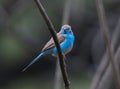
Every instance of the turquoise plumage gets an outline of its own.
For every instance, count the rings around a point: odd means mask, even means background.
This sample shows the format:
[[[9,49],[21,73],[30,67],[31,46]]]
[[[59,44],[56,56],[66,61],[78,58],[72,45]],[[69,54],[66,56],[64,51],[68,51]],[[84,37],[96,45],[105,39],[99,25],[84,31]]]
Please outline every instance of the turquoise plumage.
[[[62,52],[65,54],[69,53],[73,47],[74,42],[75,38],[73,33],[71,29],[71,26],[67,25],[63,25],[59,33],[57,33],[57,35],[60,45]],[[53,38],[51,38],[46,44],[39,55],[27,66],[21,71],[24,71],[39,59],[40,59],[40,57],[46,54],[52,54],[53,56],[57,56],[57,49],[54,42]]]

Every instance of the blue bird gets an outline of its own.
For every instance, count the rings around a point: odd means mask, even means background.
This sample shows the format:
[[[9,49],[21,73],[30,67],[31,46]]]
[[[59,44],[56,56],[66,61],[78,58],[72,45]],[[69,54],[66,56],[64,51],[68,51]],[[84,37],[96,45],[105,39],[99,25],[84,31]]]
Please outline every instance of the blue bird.
[[[60,32],[57,33],[58,40],[60,44],[61,49],[64,54],[66,54],[70,52],[72,50],[74,41],[75,39],[74,35],[71,29],[71,26],[67,25],[63,25],[60,31]],[[46,44],[43,48],[41,52],[29,65],[25,67],[22,71],[24,71],[34,63],[42,56],[46,54],[52,54],[53,56],[57,56],[57,49],[54,42],[53,38],[51,38]]]

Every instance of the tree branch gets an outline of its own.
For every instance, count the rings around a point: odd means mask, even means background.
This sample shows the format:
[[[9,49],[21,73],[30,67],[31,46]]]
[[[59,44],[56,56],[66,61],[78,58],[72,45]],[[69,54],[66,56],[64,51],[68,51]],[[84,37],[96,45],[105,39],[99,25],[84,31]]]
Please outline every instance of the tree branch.
[[[55,73],[54,82],[54,89],[61,89],[61,85],[62,81],[61,76],[62,78],[60,67],[59,62],[59,58],[57,56],[56,65]]]
[[[101,79],[100,83],[99,81],[99,87],[98,85],[97,89],[114,89],[115,88],[114,83],[115,85],[114,79],[115,81],[114,76],[114,74],[112,70],[112,66],[110,63],[108,67],[107,67],[105,72]],[[117,63],[118,65],[120,63],[120,59],[119,61],[120,57],[119,55],[120,53],[120,45],[117,49],[117,50],[115,54],[115,60]],[[119,87],[117,88],[119,89]]]
[[[58,63],[59,60],[57,56],[58,61],[57,59],[56,61],[56,65],[55,74],[54,85],[54,89],[60,89],[61,87],[62,80],[61,77],[62,77],[59,65],[59,61]],[[65,0],[64,7],[63,16],[62,21],[62,25],[67,24],[68,24],[70,15],[70,13],[71,7],[70,9],[72,0]]]
[[[109,31],[106,23],[104,9],[103,5],[102,0],[96,0],[96,4],[98,13],[99,21],[101,29],[101,31],[103,35],[106,46],[107,51],[108,55],[108,58],[112,65],[113,72],[116,79],[116,81],[118,89],[120,89],[120,79],[118,65],[115,61],[114,55],[113,52],[111,45],[109,34]]]
[[[90,89],[96,89],[98,86],[101,80],[103,75],[104,75],[104,71],[105,72],[107,68],[109,63],[108,60],[107,53],[105,52],[103,57],[101,61],[99,66],[98,67],[96,72],[94,76],[91,84]],[[115,28],[114,32],[112,36],[111,44],[113,49],[113,52],[115,52],[118,47],[118,44],[120,36],[120,30],[119,32],[120,26],[120,19],[119,17],[118,22]]]
[[[63,16],[62,21],[62,25],[70,23],[69,22],[70,13],[71,7],[70,9],[72,1],[73,0],[66,0],[64,6]]]
[[[59,42],[58,41],[58,40],[55,29],[47,14],[45,11],[45,10],[42,5],[40,1],[38,0],[34,0],[39,9],[39,10],[41,13],[41,14],[43,17],[45,21],[52,36],[54,40],[58,53],[59,61],[62,74],[65,86],[65,89],[70,89],[69,86],[70,83],[69,82],[67,73],[65,65],[64,56],[62,53]]]

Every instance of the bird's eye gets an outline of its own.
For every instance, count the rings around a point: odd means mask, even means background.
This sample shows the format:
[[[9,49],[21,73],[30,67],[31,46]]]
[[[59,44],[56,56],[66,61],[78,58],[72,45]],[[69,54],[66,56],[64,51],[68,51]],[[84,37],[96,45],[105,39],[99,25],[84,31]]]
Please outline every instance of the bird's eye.
[[[66,33],[66,29],[64,29],[65,34]]]
[[[69,29],[69,33],[72,33],[72,31],[73,30]]]

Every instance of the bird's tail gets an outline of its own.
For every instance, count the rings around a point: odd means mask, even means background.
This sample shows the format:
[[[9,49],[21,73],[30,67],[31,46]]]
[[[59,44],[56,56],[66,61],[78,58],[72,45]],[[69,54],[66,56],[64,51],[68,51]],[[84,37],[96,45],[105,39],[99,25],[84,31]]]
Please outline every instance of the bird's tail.
[[[23,72],[27,69],[34,63],[37,61],[38,61],[39,58],[44,55],[44,52],[41,53],[32,61],[21,71]]]

